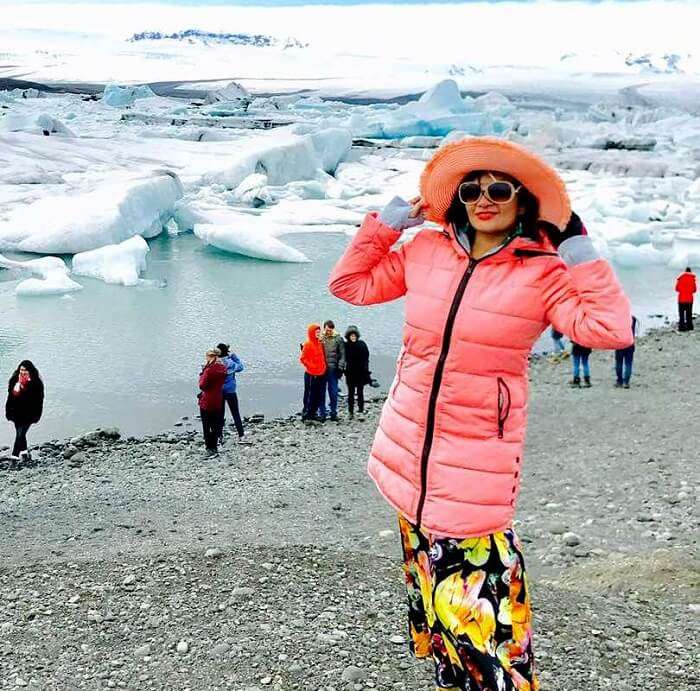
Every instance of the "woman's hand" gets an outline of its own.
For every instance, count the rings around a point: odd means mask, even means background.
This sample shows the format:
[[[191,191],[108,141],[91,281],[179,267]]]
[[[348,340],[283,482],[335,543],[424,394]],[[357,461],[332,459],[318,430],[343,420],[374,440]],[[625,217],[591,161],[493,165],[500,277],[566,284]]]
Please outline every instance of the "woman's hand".
[[[423,210],[427,208],[428,206],[427,202],[419,195],[412,198],[409,202],[412,207],[408,217],[412,218],[423,217]]]
[[[397,196],[392,199],[379,214],[379,220],[386,225],[398,231],[402,231],[408,228],[417,226],[423,224],[425,220],[421,210],[427,205],[420,197],[414,197],[410,203]]]
[[[558,248],[564,241],[576,236],[586,236],[588,233],[583,223],[578,215],[572,211],[570,218],[565,228],[561,231],[553,225],[548,223],[542,223],[541,226],[547,235],[554,248]]]

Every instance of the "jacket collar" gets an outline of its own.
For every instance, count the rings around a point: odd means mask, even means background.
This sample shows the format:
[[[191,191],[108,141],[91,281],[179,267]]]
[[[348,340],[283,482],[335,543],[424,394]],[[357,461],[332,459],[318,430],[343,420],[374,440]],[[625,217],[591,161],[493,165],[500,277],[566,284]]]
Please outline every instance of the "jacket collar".
[[[540,252],[556,254],[556,250],[550,242],[546,238],[541,238],[539,242],[526,237],[515,237],[505,241],[499,248],[495,248],[491,253],[483,257],[478,261],[487,261],[497,263],[519,261],[522,259],[522,255],[519,256],[519,251]],[[452,225],[443,227],[442,234],[447,237],[456,253],[466,259],[470,259],[470,254],[468,250],[457,237],[458,236]],[[468,239],[464,238],[466,246],[468,244]]]

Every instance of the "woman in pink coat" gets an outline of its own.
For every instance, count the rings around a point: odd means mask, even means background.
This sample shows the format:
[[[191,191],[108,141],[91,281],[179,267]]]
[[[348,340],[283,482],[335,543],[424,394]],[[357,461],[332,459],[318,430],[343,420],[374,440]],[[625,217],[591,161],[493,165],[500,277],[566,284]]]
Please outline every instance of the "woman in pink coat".
[[[575,342],[597,349],[618,349],[632,344],[630,305],[607,261],[599,258],[578,217],[572,214],[566,188],[557,173],[541,159],[513,143],[491,138],[471,138],[442,147],[428,163],[421,177],[419,196],[410,204],[396,197],[380,214],[370,213],[330,276],[331,293],[355,305],[370,305],[405,297],[405,324],[396,375],[385,404],[369,459],[369,472],[381,493],[398,512],[403,546],[412,648],[417,657],[434,656],[437,689],[536,691],[539,687],[534,668],[530,604],[521,547],[512,525],[520,485],[527,410],[528,356],[534,343],[549,324]],[[404,229],[424,223],[424,217],[440,227],[422,229],[413,239],[394,247]]]

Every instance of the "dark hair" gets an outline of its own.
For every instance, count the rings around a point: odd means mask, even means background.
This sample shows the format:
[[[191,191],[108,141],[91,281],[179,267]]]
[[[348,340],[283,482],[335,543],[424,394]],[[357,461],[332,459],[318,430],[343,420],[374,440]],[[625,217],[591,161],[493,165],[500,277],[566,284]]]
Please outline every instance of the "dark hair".
[[[687,267],[685,271],[688,272],[692,272],[691,267]]]
[[[331,320],[326,320],[323,325],[325,327],[323,328],[329,327],[334,329],[335,327],[335,325],[333,321]]]
[[[349,325],[345,333],[345,336],[346,340],[349,340],[350,335],[355,334],[359,341],[360,337],[360,333],[358,327],[353,325]]]
[[[540,240],[539,221],[539,203],[536,197],[515,178],[507,174],[493,171],[499,175],[513,183],[516,187],[521,186],[517,194],[519,204],[524,212],[519,216],[522,226],[522,236],[536,241]],[[446,220],[457,228],[465,229],[471,242],[473,242],[473,229],[469,223],[466,206],[461,201],[459,197],[459,186],[458,186],[446,215]],[[467,173],[459,183],[477,181],[482,176],[492,171],[478,170]]]
[[[28,370],[30,377],[33,381],[41,381],[41,377],[35,365],[30,360],[23,360],[12,374],[8,383],[8,390],[11,390],[15,385],[19,379],[20,369],[23,367]]]
[[[216,347],[220,352],[222,357],[223,356],[227,356],[229,353],[229,346],[223,343],[219,343]]]

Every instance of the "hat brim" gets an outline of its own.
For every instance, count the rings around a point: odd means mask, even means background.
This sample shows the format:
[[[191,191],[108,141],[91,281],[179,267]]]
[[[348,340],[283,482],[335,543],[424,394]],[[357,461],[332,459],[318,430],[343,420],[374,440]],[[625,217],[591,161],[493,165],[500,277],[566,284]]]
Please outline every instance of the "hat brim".
[[[571,205],[565,185],[558,173],[541,158],[524,148],[511,142],[490,137],[475,137],[444,145],[428,162],[421,176],[420,183],[421,196],[427,204],[425,215],[427,219],[445,225],[447,213],[457,192],[458,187],[465,175],[472,171],[485,170],[504,173],[516,179],[537,198],[539,205],[539,218],[563,230],[571,216]]]

